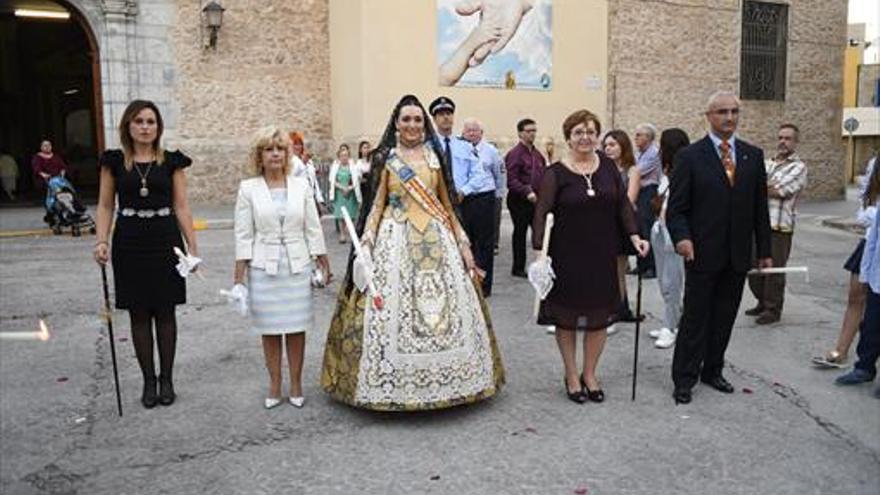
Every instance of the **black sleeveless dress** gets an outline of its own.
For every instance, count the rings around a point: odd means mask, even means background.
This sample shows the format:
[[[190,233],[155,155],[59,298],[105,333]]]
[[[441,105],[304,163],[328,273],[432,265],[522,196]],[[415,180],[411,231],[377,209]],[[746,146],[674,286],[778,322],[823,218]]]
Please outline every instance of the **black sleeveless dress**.
[[[118,201],[115,228],[113,233],[111,254],[115,289],[115,306],[120,309],[154,309],[186,303],[185,279],[179,275],[175,267],[178,260],[173,248],[177,247],[183,250],[183,242],[172,205],[172,176],[175,171],[191,165],[191,159],[178,151],[164,153],[164,164],[135,163],[129,171],[124,167],[124,156],[121,150],[107,150],[100,158],[100,166],[108,168],[114,177]],[[156,211],[167,207],[171,213],[166,216],[155,215],[148,219],[138,215],[126,216],[121,213],[124,209]],[[146,197],[140,196],[141,178],[136,167],[146,176],[149,193]]]

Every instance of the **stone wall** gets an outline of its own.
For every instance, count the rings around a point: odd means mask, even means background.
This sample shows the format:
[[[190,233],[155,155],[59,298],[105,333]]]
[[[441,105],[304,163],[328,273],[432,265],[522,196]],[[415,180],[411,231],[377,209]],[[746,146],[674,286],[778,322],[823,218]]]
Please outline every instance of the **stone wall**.
[[[694,139],[702,138],[707,129],[703,115],[707,97],[720,88],[739,92],[741,20],[742,1],[738,0],[609,0],[609,124],[630,131],[640,122],[652,122],[660,128],[681,127]],[[778,124],[793,122],[802,130],[800,153],[809,166],[810,182],[806,196],[814,198],[830,198],[843,196],[845,151],[840,135],[841,95],[847,10],[845,2],[829,2],[821,0],[801,0],[789,3],[789,41],[786,98],[784,102],[744,101],[739,134],[745,139],[772,152]]]
[[[200,18],[204,0],[67,0],[86,17],[100,44],[104,130],[107,147],[118,145],[115,129],[124,107],[133,98],[152,98],[162,108],[166,123],[166,146],[190,153],[196,162],[189,174],[192,201],[230,203],[242,171],[252,133],[269,123],[304,131],[312,149],[327,157],[333,152],[330,77],[329,0],[287,0],[279,3],[260,0],[228,1],[216,50],[204,49],[207,37]],[[639,122],[651,121],[661,128],[682,127],[696,140],[707,131],[702,115],[707,97],[717,89],[739,90],[741,0],[608,0],[608,70],[606,128],[619,127],[631,132]],[[802,129],[801,153],[810,167],[810,185],[807,195],[818,199],[842,196],[845,154],[840,134],[841,94],[846,26],[846,2],[778,0],[790,3],[787,93],[785,102],[744,101],[740,135],[756,144],[772,151],[777,124],[790,120]],[[516,137],[496,134],[493,128],[488,134],[505,149]],[[548,122],[541,133],[559,134]]]
[[[226,10],[215,50],[203,48],[209,35],[200,29],[200,5],[194,1],[176,2],[176,18],[170,34],[176,69],[174,97],[180,113],[173,142],[194,158],[194,165],[189,173],[191,201],[234,202],[234,194],[242,174],[251,137],[257,129],[272,124],[303,131],[308,143],[323,143],[331,138],[328,9],[327,0],[286,0],[281,2],[258,0],[223,2]]]

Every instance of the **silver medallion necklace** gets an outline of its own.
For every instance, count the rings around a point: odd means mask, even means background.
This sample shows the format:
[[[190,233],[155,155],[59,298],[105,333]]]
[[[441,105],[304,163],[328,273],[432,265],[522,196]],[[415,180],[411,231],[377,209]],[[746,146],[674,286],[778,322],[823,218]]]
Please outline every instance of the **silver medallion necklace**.
[[[596,196],[596,191],[593,186],[592,179],[593,174],[598,170],[598,164],[592,172],[580,172],[580,174],[584,179],[586,183],[586,195],[591,198]]]
[[[154,162],[151,162],[148,166],[145,173],[142,173],[140,167],[136,162],[134,165],[135,169],[140,177],[141,185],[139,192],[139,196],[146,198],[149,194],[149,190],[147,186],[147,178],[150,172]]]
[[[595,197],[596,193],[592,183],[592,177],[593,173],[584,173],[583,176],[586,182],[587,186],[586,193],[588,197]]]

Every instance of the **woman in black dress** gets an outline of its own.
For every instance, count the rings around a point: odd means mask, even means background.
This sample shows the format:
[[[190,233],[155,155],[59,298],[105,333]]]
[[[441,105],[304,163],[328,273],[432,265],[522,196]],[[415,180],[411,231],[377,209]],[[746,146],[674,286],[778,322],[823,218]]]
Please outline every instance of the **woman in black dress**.
[[[135,100],[126,107],[119,126],[119,136],[122,149],[106,150],[101,157],[99,204],[97,210],[97,239],[94,250],[96,262],[103,264],[111,257],[108,240],[114,213],[114,200],[119,196],[112,242],[112,263],[114,276],[116,308],[129,310],[132,339],[144,381],[141,403],[148,409],[158,404],[171,405],[175,399],[172,374],[176,343],[176,325],[175,306],[186,302],[185,280],[174,267],[178,262],[174,247],[197,257],[197,248],[191,213],[186,196],[186,177],[183,169],[191,165],[191,160],[178,151],[168,153],[159,146],[164,126],[158,108],[151,101]],[[157,395],[157,381],[153,359],[153,322],[156,329],[156,338],[160,362],[159,389]]]
[[[568,157],[548,167],[542,181],[533,222],[533,249],[541,249],[546,215],[553,212],[555,221],[550,240],[549,253],[556,278],[552,289],[540,306],[538,324],[557,326],[556,336],[565,369],[565,386],[569,399],[579,403],[589,400],[600,402],[605,398],[595,371],[606,340],[606,328],[618,320],[621,303],[617,273],[617,257],[620,253],[622,236],[630,242],[641,257],[647,253],[649,245],[639,237],[633,210],[614,162],[598,151],[601,125],[597,117],[587,110],[580,110],[570,115],[563,123],[563,133],[569,148]],[[576,362],[576,330],[585,330],[583,342],[584,362],[583,373],[578,373]]]

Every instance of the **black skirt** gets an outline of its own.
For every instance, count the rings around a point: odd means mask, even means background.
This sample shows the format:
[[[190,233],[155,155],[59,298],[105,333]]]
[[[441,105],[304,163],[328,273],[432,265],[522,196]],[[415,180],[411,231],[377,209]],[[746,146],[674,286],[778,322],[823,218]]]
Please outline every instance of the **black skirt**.
[[[155,309],[186,303],[186,292],[185,279],[179,275],[175,267],[178,260],[173,248],[177,247],[183,250],[183,242],[175,216],[147,218],[133,217],[118,217],[114,231],[111,251],[115,290],[115,306],[120,309]]]
[[[844,268],[848,271],[854,274],[860,274],[860,267],[864,249],[865,243],[866,242],[863,237],[853,252],[844,264]]]

